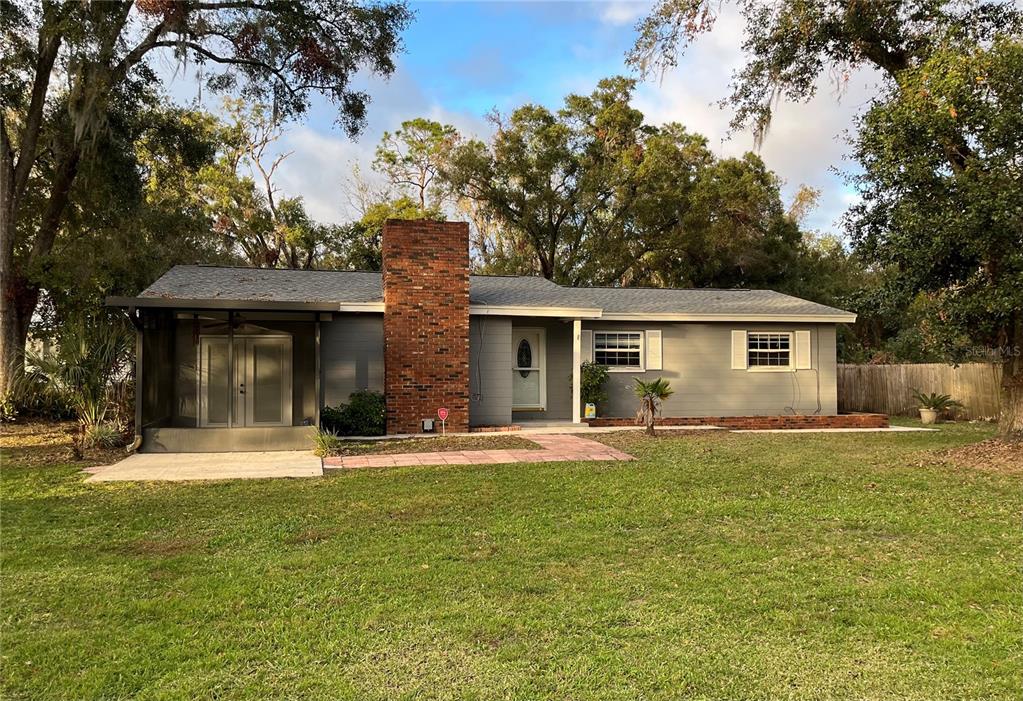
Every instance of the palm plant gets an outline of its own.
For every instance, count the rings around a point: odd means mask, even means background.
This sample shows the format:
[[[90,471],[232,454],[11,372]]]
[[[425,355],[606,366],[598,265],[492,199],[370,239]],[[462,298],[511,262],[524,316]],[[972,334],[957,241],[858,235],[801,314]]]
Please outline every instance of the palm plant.
[[[43,391],[60,400],[72,410],[79,422],[80,436],[105,433],[95,429],[105,422],[109,405],[108,390],[110,383],[124,368],[129,356],[131,334],[122,323],[111,324],[107,319],[79,319],[61,326],[56,353],[44,355],[31,351],[27,352],[27,359],[34,368],[33,375],[41,380]]]
[[[640,402],[636,417],[637,423],[645,423],[647,435],[654,435],[654,423],[656,415],[660,412],[661,403],[675,392],[670,387],[669,382],[661,378],[646,383],[640,379],[635,378],[636,385],[633,389]]]
[[[921,392],[917,389],[911,388],[912,395],[919,404],[921,408],[942,412],[964,406],[959,402],[953,399],[949,395],[936,393],[926,394]]]

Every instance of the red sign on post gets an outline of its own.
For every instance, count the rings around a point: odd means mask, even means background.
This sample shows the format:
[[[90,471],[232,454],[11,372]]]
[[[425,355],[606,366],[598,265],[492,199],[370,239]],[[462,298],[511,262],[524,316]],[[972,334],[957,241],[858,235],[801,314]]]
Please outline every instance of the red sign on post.
[[[449,413],[447,408],[438,408],[438,416],[443,423],[448,417]]]

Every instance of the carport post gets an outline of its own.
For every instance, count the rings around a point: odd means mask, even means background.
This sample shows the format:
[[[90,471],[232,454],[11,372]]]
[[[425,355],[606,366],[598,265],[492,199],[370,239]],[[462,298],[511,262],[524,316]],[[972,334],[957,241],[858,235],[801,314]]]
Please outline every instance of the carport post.
[[[233,318],[234,310],[229,310],[227,315],[228,325],[228,382],[231,389],[229,393],[228,418],[228,428],[233,428],[235,398],[238,391],[234,370],[234,364],[235,360],[234,353],[233,335],[234,327]]]

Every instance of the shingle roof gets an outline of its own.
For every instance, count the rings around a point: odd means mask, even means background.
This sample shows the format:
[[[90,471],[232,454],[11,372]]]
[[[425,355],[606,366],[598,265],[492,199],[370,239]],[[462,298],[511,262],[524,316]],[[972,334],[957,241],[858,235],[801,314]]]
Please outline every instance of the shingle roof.
[[[770,290],[693,288],[689,289],[641,288],[576,288],[580,300],[585,300],[585,305],[601,308],[605,314],[642,313],[662,314],[685,313],[724,315],[734,314],[751,315],[839,315],[848,312]]]
[[[539,277],[515,276],[470,276],[470,301],[472,305],[600,309],[605,314],[785,315],[814,316],[848,315],[848,312],[769,290],[624,288],[568,288]],[[180,265],[174,267],[141,293],[142,298],[293,303],[351,304],[383,302],[380,272],[264,269],[191,265]]]
[[[180,265],[174,267],[140,294],[144,298],[207,300],[342,303],[351,304],[383,302],[381,276],[380,272],[273,269],[192,265]],[[503,306],[571,306],[572,291],[543,278],[523,276],[470,276],[470,303]]]
[[[246,301],[349,303],[382,302],[381,274],[377,272],[268,269],[195,265],[178,265],[171,269],[141,293],[140,297],[155,297],[177,299]]]

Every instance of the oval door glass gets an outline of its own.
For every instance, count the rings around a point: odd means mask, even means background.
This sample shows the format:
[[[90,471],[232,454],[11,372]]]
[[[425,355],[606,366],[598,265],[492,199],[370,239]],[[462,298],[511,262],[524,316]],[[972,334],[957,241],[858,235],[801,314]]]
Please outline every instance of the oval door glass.
[[[520,342],[517,351],[517,366],[519,369],[520,375],[524,378],[528,377],[529,373],[529,368],[532,368],[532,349],[527,339],[523,338]]]

